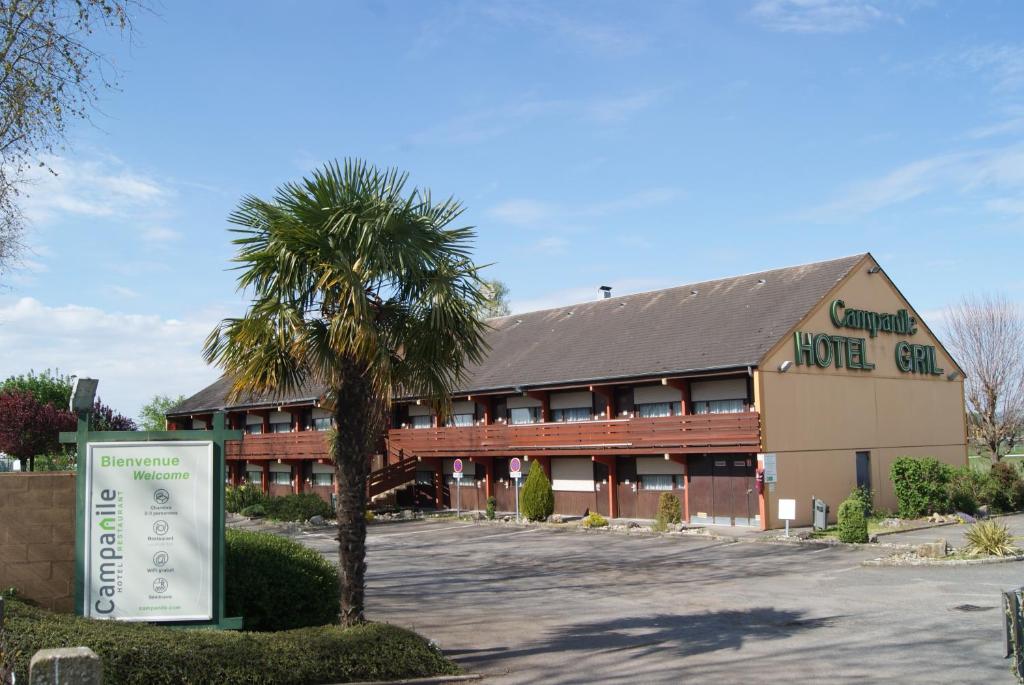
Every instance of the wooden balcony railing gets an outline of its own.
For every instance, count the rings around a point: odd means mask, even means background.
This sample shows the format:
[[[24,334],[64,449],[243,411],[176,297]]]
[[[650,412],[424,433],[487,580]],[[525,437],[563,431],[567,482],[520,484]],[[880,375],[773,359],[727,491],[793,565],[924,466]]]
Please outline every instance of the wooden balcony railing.
[[[300,431],[285,433],[246,434],[241,441],[225,441],[225,456],[230,459],[249,459],[254,460],[269,459],[330,458],[327,433],[323,431]]]
[[[760,447],[759,415],[755,412],[708,414],[653,418],[636,418],[570,423],[547,423],[511,426],[504,424],[477,426],[419,429],[407,428],[390,430],[388,442],[389,460],[413,457],[502,456],[520,456],[526,454],[545,454],[555,456],[592,455],[596,452],[620,454],[757,452]]]

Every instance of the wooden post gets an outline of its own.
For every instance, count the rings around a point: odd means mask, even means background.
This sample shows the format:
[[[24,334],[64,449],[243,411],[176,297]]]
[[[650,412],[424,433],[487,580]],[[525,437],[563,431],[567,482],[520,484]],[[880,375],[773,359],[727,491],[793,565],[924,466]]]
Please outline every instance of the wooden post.
[[[292,464],[294,480],[293,490],[294,494],[302,494],[304,489],[303,476],[303,460],[294,460],[290,463]]]
[[[682,504],[683,510],[682,514],[685,522],[690,523],[689,502],[690,478],[689,472],[687,455],[670,455],[670,460],[682,465],[684,472],[683,476],[684,488],[684,496]]]
[[[616,457],[611,455],[604,456],[593,456],[592,460],[605,466],[608,470],[608,509],[610,518],[618,518],[619,514],[617,498],[617,486],[618,484],[616,462]]]
[[[443,508],[443,492],[444,482],[443,475],[442,460],[438,458],[439,459],[432,459],[434,474],[435,504],[435,509],[439,510]]]
[[[262,469],[261,487],[263,494],[269,494],[269,477],[270,473],[268,460],[263,460],[261,465]]]
[[[487,499],[494,495],[493,489],[494,479],[494,458],[492,457],[484,459],[485,471],[485,492]]]

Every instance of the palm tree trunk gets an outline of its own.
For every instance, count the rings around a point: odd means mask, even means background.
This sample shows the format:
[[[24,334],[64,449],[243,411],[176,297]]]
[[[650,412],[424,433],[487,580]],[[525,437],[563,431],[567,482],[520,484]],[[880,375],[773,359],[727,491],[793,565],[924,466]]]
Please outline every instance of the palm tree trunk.
[[[350,363],[346,370],[343,386],[333,390],[336,399],[335,420],[337,431],[333,455],[338,488],[337,514],[339,549],[340,591],[340,620],[342,625],[350,626],[364,621],[364,606],[366,559],[366,526],[367,482],[372,451],[378,443],[383,424],[380,399],[376,397],[368,378]]]

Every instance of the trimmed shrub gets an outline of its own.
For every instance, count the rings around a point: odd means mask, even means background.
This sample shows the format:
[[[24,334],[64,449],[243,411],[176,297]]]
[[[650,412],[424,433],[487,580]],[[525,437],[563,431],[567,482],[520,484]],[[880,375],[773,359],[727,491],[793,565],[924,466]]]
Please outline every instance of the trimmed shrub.
[[[865,543],[869,542],[867,523],[862,499],[854,493],[841,503],[838,512],[837,532],[839,540],[846,543]]]
[[[974,515],[980,505],[989,504],[993,484],[988,472],[984,473],[971,466],[964,466],[953,471],[949,483],[949,499],[952,510]]]
[[[989,472],[989,476],[993,483],[993,492],[996,499],[989,504],[998,511],[1005,512],[1020,510],[1024,505],[1024,481],[1021,477],[1019,469],[1007,462],[1000,462],[993,465]]]
[[[266,501],[267,497],[262,491],[261,486],[250,484],[245,484],[237,486],[227,486],[225,492],[225,510],[232,513],[239,513],[247,507],[258,504],[262,504]]]
[[[965,533],[965,538],[968,544],[964,550],[969,556],[1007,556],[1020,552],[1013,546],[1014,538],[1008,529],[1004,524],[994,521],[981,521],[971,526]]]
[[[322,499],[319,495],[311,493],[303,493],[269,498],[264,504],[267,517],[275,520],[295,522],[305,521],[317,515],[327,518],[334,518],[336,514],[329,504]]]
[[[486,518],[493,521],[496,517],[496,498],[492,496],[487,498],[486,508],[485,513]]]
[[[56,614],[11,600],[5,624],[8,648],[14,655],[17,683],[28,682],[29,659],[39,649],[78,646],[87,646],[102,658],[104,684],[145,683],[149,685],[178,685],[182,683],[245,683],[255,685],[307,685],[315,683],[391,680],[459,673],[458,667],[444,657],[438,649],[413,632],[390,625],[370,623],[350,628],[324,626],[273,633],[255,633],[201,629],[181,629],[126,622],[93,620],[65,614]]]
[[[245,630],[264,631],[282,630],[335,623],[338,617],[340,594],[337,568],[317,552],[292,541],[272,534],[228,529],[226,533],[226,610],[228,616],[243,616]]]
[[[857,486],[851,493],[849,497],[856,499],[861,502],[865,513],[865,517],[871,517],[874,512],[873,506],[874,492],[869,489],[865,486]]]
[[[930,457],[922,458],[900,457],[893,462],[890,471],[899,508],[899,517],[904,518],[915,518],[936,512],[943,513],[948,511],[950,504],[948,490],[948,484],[952,476],[953,468]]]
[[[267,514],[266,510],[263,504],[254,504],[247,506],[240,511],[240,515],[251,518],[256,518],[265,517]]]
[[[659,497],[657,519],[662,520],[668,524],[679,524],[682,520],[682,514],[681,505],[678,497],[671,493],[667,492],[663,492]]]
[[[531,521],[543,521],[554,512],[554,497],[552,488],[543,468],[535,461],[528,474],[520,493],[520,508],[522,515]]]
[[[607,519],[597,512],[591,512],[581,520],[581,524],[583,527],[590,528],[607,527],[609,525]]]

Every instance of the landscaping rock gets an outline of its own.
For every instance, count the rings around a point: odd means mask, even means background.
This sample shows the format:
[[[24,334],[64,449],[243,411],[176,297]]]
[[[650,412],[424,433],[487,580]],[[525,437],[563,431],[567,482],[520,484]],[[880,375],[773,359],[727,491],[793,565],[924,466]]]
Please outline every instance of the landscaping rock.
[[[402,510],[401,515],[402,520],[411,520],[415,518],[415,513],[411,510]]]
[[[982,505],[977,509],[976,515],[978,519],[982,519],[989,518],[990,514],[990,510],[988,505]]]
[[[558,514],[552,514],[545,520],[549,523],[563,523],[564,519],[562,515]]]
[[[316,515],[312,517],[307,521],[308,524],[316,526],[320,526],[325,525],[326,521],[321,515]]]
[[[947,543],[945,539],[939,539],[938,541],[930,543],[924,543],[917,546],[916,551],[917,556],[925,558],[941,558],[947,556]]]
[[[626,527],[630,529],[637,529],[642,528],[640,524],[634,521],[631,521],[627,522]]]
[[[881,521],[879,525],[883,527],[896,528],[900,527],[902,523],[901,519],[897,518],[888,518]]]
[[[509,515],[501,516],[501,520],[504,522],[511,522],[513,519],[513,517]]]
[[[956,512],[955,515],[965,523],[972,524],[976,522],[976,519],[972,516],[963,512]]]
[[[102,685],[102,661],[91,649],[84,647],[73,648],[45,649],[37,652],[31,659],[29,681],[29,685],[60,685],[73,682],[77,685]]]

